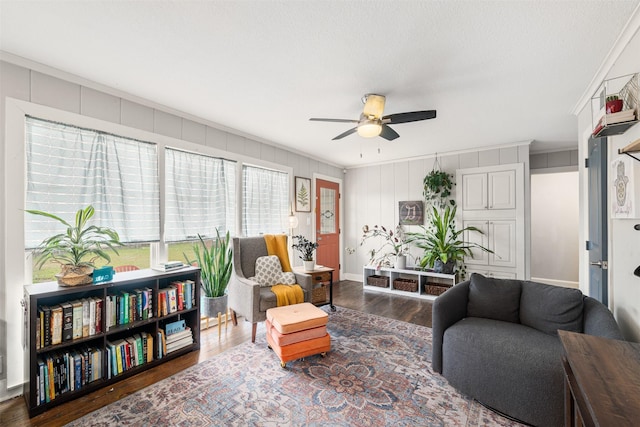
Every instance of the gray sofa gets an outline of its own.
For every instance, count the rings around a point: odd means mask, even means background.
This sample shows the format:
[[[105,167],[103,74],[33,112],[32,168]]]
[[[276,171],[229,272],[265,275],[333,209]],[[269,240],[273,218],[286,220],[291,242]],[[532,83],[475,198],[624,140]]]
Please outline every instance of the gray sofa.
[[[562,347],[556,331],[560,329],[617,339],[623,339],[617,324],[608,308],[593,298],[584,296],[579,290],[559,287],[529,281],[492,279],[473,273],[469,280],[454,286],[436,299],[433,308],[433,343],[432,366],[434,371],[442,374],[453,387],[487,406],[516,419],[537,426],[563,426],[563,392]]]

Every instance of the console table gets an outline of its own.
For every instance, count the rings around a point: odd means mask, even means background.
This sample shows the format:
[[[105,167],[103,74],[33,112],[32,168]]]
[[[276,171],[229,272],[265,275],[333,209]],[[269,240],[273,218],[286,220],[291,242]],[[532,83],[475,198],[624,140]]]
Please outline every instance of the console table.
[[[387,267],[379,267],[367,265],[363,267],[363,289],[368,290],[393,293],[419,298],[433,300],[442,292],[457,283],[457,276],[453,274],[436,273],[431,271],[417,269],[414,267],[408,267],[404,269],[399,269]],[[415,290],[408,290],[400,289],[393,283],[397,280],[404,280],[415,281]],[[383,279],[382,286],[373,286],[369,284],[369,278],[372,276]],[[438,289],[437,293],[430,293],[430,289]]]
[[[637,426],[640,419],[640,344],[559,330],[559,336],[564,348],[563,362],[565,385],[565,426]]]

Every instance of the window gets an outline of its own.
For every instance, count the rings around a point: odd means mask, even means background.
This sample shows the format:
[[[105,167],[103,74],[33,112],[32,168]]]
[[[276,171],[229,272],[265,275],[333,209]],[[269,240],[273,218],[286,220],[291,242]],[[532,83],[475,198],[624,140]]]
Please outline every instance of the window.
[[[150,242],[159,240],[159,184],[156,145],[99,131],[28,117],[26,121],[26,155],[27,179],[26,208],[50,212],[67,220],[73,220],[78,209],[91,205],[96,209],[93,224],[115,229],[124,243]],[[60,224],[46,218],[26,214],[25,227],[25,248],[35,248],[45,238],[60,231]],[[34,281],[51,280],[54,276],[46,272],[35,272]],[[54,275],[59,268],[52,266]]]
[[[236,188],[236,163],[228,160],[166,148],[165,153],[166,184],[165,189],[165,242],[175,242],[196,239],[198,234],[204,237],[211,237],[216,235],[216,227],[222,235],[228,231],[235,234]]]
[[[262,234],[276,234],[285,232],[288,226],[286,222],[289,211],[288,207],[289,193],[289,174],[282,172],[258,167],[243,165],[243,194],[242,227],[245,236],[254,236]]]

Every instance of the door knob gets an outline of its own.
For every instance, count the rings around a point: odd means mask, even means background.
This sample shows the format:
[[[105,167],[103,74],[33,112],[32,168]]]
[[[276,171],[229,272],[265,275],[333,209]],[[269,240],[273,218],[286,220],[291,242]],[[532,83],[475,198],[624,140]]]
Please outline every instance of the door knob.
[[[591,260],[590,265],[594,266],[598,266],[603,269],[608,269],[608,262],[606,261],[592,261]]]

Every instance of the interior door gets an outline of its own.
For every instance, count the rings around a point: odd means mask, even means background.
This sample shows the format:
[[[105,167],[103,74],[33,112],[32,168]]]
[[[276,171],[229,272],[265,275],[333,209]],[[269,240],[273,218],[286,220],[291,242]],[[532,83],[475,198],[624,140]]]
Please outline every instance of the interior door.
[[[607,224],[607,161],[606,138],[589,138],[588,170],[589,218],[589,239],[587,243],[587,249],[589,253],[589,295],[608,306],[608,285],[607,266],[608,254],[607,235],[608,231]]]
[[[316,212],[316,235],[319,246],[316,251],[317,260],[317,264],[335,269],[334,276],[334,280],[339,280],[340,260],[339,238],[340,234],[339,223],[339,204],[340,196],[338,183],[333,182],[320,179],[316,179],[316,202],[315,206]]]

